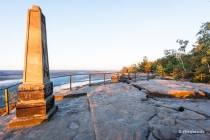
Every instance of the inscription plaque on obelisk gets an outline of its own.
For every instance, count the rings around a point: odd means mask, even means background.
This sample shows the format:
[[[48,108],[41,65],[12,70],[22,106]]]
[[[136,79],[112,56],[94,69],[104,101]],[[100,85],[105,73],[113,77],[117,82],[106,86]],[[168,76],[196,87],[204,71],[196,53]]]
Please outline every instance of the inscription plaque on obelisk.
[[[54,96],[52,95],[53,91],[53,84],[50,80],[49,66],[48,55],[47,43],[46,24],[45,16],[43,14],[41,10],[38,6],[34,6],[28,10],[27,26],[26,33],[25,56],[24,61],[23,84],[19,86],[18,91],[18,102],[16,106],[16,113],[17,119],[10,122],[9,126],[13,127],[19,126],[21,121],[23,126],[37,124],[41,123],[44,120],[49,118],[57,108],[54,104]],[[33,121],[30,120],[33,119]]]

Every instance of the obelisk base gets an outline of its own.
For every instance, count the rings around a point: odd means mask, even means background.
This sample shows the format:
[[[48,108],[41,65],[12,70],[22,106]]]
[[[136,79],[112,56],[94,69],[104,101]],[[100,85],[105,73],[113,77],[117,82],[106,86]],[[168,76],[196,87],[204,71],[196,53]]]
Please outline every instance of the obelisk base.
[[[25,117],[42,116],[46,115],[49,110],[54,106],[54,95],[50,95],[50,96],[43,100],[36,100],[26,101],[18,102],[16,106],[16,114],[17,118]]]
[[[30,126],[41,124],[42,122],[49,121],[50,117],[51,118],[58,108],[57,104],[56,106],[55,104],[48,112],[45,116],[28,117],[20,118],[16,118],[13,120],[9,122],[8,128],[10,129],[14,128],[18,128]]]

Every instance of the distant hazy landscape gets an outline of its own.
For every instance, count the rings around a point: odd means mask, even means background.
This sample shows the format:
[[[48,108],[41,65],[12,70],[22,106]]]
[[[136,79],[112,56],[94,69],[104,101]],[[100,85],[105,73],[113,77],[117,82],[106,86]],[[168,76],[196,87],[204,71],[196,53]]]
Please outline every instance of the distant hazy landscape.
[[[70,77],[67,75],[74,75],[76,76],[72,76],[72,87],[80,86],[81,85],[88,84],[89,82],[89,75],[87,75],[91,73],[110,72],[110,73],[115,72],[111,70],[107,71],[88,70],[51,70],[50,73],[51,81],[52,81],[54,86],[54,90],[61,89],[65,89],[69,88]],[[17,93],[17,91],[19,84],[17,83],[21,83],[22,81],[23,71],[21,70],[0,70],[0,108],[4,106],[4,99],[3,101],[4,93],[4,88],[6,88],[13,85],[18,84],[16,86],[9,88],[9,92],[13,92]],[[92,75],[91,77],[91,81],[94,82],[98,82],[103,81],[103,75],[99,75],[101,74],[97,75]],[[107,80],[110,79],[111,74],[107,74],[106,77]],[[59,77],[57,76],[66,76],[64,77]],[[52,78],[54,77],[58,77],[58,78]],[[81,82],[76,82],[78,81],[83,81]],[[79,74],[81,75],[76,75]]]

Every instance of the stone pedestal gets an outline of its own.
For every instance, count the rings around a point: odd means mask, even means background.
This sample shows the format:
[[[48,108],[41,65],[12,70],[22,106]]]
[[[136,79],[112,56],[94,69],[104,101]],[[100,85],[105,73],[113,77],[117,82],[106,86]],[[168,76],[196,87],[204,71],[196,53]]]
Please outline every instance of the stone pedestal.
[[[54,96],[52,95],[53,91],[53,84],[54,83],[50,82],[46,84],[27,84],[19,86],[18,97],[18,102],[16,106],[16,116],[19,117],[26,117],[41,116],[46,115],[49,110],[54,106]]]
[[[27,26],[26,37],[25,58],[24,63],[23,80],[23,84],[19,86],[18,91],[18,102],[16,106],[16,118],[9,123],[9,128],[20,127],[38,124],[46,120],[48,120],[57,109],[57,106],[54,105],[53,84],[50,80],[49,66],[48,55],[47,43],[46,24],[46,20],[41,10],[38,6],[34,6],[28,10],[28,15]]]

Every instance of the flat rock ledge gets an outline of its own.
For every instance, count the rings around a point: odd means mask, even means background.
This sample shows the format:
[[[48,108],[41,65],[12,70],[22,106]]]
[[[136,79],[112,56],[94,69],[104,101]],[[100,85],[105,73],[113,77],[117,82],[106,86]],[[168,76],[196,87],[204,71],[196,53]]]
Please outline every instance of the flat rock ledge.
[[[198,140],[196,139],[205,140],[210,140],[210,99],[192,99],[164,98],[147,98],[146,94],[131,84],[117,83],[96,87],[91,89],[87,89],[87,95],[74,98],[66,98],[55,103],[58,105],[58,110],[49,122],[45,122],[40,125],[36,126],[12,130],[5,129],[6,123],[13,117],[4,118],[0,125],[1,130],[0,135],[0,139],[9,139],[13,140],[26,139],[55,139],[94,140],[114,140],[118,139],[125,140],[184,140]],[[176,109],[181,106],[185,109],[181,111]],[[82,89],[81,91],[83,94],[86,90]],[[80,94],[78,89],[76,94]]]
[[[210,102],[209,100],[205,100],[199,99],[196,101],[192,100],[180,99],[175,100],[166,98],[148,98],[148,100],[141,100],[146,94],[131,85],[125,84],[111,84],[113,85],[101,86],[90,92],[88,95],[92,117],[92,119],[95,131],[96,139],[100,140],[105,139],[126,139],[145,139],[154,140],[159,139],[163,140],[172,139],[181,139],[179,140],[188,139],[193,139],[200,138],[205,140],[209,140],[210,136],[210,116],[209,112]],[[176,110],[176,106],[182,106],[186,109],[182,112]],[[196,109],[193,108],[196,106]]]
[[[183,82],[171,80],[162,80],[154,79],[156,80],[142,81],[138,81],[134,83],[133,84],[140,87],[141,88],[146,90],[148,94],[152,95],[154,97],[166,97],[185,98],[199,98],[210,97],[210,84],[193,83],[187,82]]]

